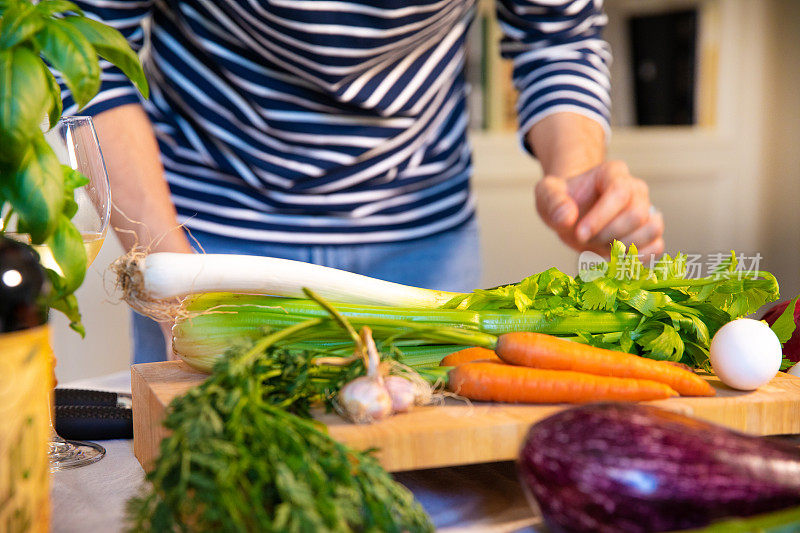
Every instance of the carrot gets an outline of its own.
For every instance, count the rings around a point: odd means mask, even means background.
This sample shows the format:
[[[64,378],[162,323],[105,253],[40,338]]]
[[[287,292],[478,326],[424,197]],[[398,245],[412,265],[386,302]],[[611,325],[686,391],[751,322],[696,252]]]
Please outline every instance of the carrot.
[[[577,371],[591,374],[624,378],[648,379],[666,384],[682,395],[691,396],[714,396],[716,391],[704,379],[690,371],[668,362],[649,359],[626,353],[598,348],[543,334],[527,332],[515,332],[499,336],[495,352],[506,363],[543,369]]]
[[[478,361],[457,366],[449,372],[448,388],[457,394],[473,400],[506,402],[513,403],[579,403],[604,400],[619,401],[638,401],[663,399],[679,395],[667,385],[649,380],[600,376],[579,372],[538,369],[495,362]]]
[[[500,361],[500,359],[493,350],[481,347],[470,347],[452,353],[444,357],[440,362],[440,366],[458,366],[462,364],[479,360],[483,360]]]

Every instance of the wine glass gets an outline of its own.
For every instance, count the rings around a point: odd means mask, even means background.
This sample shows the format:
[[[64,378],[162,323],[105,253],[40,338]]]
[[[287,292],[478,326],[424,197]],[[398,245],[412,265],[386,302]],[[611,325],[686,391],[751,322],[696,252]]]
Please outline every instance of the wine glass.
[[[78,205],[77,211],[72,221],[81,234],[87,257],[87,267],[95,259],[105,238],[110,218],[110,191],[107,173],[91,117],[75,116],[61,119],[54,127],[45,133],[45,138],[56,154],[60,162],[78,171],[88,179],[89,183],[75,190],[75,200]],[[52,427],[51,415],[51,439],[49,453],[51,471],[82,466],[96,462],[104,456],[106,449],[95,443],[66,440],[60,437]],[[35,245],[43,266],[61,272],[51,252],[46,246]]]

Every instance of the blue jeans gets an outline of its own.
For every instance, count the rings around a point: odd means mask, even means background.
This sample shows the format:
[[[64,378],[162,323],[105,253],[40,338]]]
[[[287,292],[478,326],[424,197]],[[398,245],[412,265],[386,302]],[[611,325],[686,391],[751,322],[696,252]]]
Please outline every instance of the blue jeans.
[[[472,217],[469,221],[454,229],[423,238],[399,242],[352,245],[318,245],[308,246],[254,242],[228,239],[214,235],[200,232],[191,232],[206,253],[219,253],[261,255],[302,261],[332,267],[381,279],[420,287],[461,292],[470,291],[478,287],[481,275],[479,234],[476,218]],[[132,323],[133,349],[133,363],[161,361],[165,359],[166,350],[162,332],[157,322],[133,312]]]

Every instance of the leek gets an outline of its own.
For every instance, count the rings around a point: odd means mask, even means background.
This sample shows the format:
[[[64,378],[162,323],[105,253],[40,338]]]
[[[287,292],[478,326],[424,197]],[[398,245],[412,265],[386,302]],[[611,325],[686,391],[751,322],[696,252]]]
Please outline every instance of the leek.
[[[131,306],[148,314],[156,312],[171,300],[192,294],[223,292],[271,295],[289,297],[303,297],[303,288],[309,288],[329,301],[402,307],[440,307],[460,293],[418,288],[376,279],[333,268],[297,261],[262,256],[220,254],[186,254],[161,252],[148,255],[135,251],[115,261],[112,267],[116,273],[125,298]]]

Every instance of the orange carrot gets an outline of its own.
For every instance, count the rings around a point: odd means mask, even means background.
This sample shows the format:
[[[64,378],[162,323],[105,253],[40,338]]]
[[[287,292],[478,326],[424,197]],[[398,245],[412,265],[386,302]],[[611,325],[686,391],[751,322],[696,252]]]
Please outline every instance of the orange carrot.
[[[494,351],[483,347],[470,347],[452,353],[444,357],[440,362],[440,366],[458,366],[462,364],[479,360],[487,360],[499,362],[500,358],[496,355]]]
[[[511,364],[543,369],[575,371],[598,375],[622,378],[633,378],[651,380],[666,384],[684,396],[714,396],[716,391],[704,379],[690,371],[668,362],[649,359],[626,353],[598,348],[543,334],[526,332],[515,332],[499,336],[495,352],[504,361]]]
[[[547,370],[511,365],[503,363],[478,361],[457,366],[449,372],[448,388],[457,394],[473,400],[506,402],[513,403],[579,403],[604,400],[617,401],[639,401],[663,399],[679,395],[667,385],[649,380],[600,376],[579,372]]]

